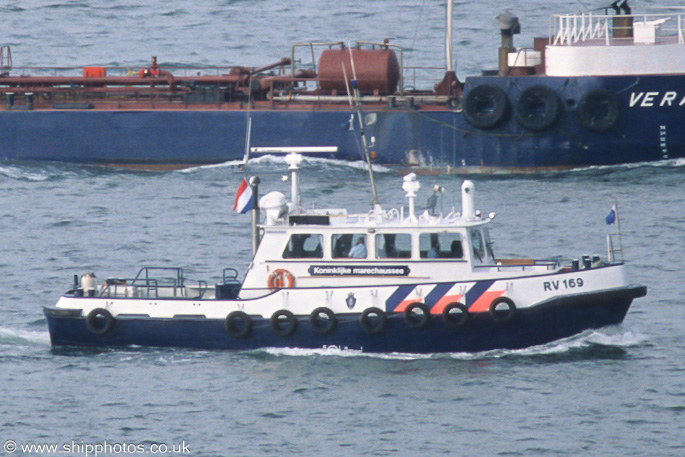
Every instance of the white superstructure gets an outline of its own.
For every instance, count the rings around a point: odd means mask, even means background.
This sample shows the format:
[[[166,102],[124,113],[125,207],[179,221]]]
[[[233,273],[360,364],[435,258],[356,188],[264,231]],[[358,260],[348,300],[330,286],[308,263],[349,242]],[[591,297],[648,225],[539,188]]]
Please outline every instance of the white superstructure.
[[[685,13],[677,10],[666,13],[634,15],[616,15],[598,14],[593,12],[567,15],[556,15],[551,17],[549,42],[545,48],[545,74],[549,76],[590,76],[680,74],[685,73]],[[520,59],[517,53],[512,53],[509,58]]]

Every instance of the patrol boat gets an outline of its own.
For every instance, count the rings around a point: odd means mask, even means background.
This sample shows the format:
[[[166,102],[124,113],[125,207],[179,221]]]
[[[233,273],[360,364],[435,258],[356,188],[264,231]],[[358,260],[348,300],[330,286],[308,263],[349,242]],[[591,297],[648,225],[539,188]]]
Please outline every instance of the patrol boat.
[[[384,210],[377,204],[366,214],[350,214],[344,209],[305,209],[300,206],[299,177],[300,154],[292,153],[285,158],[290,166],[292,193],[290,202],[281,192],[269,192],[253,208],[253,259],[241,283],[234,268],[225,268],[223,281],[212,286],[207,282],[187,283],[181,268],[143,267],[134,278],[109,278],[99,285],[93,274],[85,274],[53,307],[44,307],[53,346],[143,346],[243,350],[273,347],[310,348],[344,348],[369,352],[430,353],[524,348],[568,337],[590,329],[621,323],[634,299],[646,295],[646,286],[627,284],[624,263],[615,258],[617,241],[609,235],[608,259],[586,257],[566,263],[556,260],[504,259],[495,255],[488,227],[496,213],[483,216],[475,207],[475,185],[467,179],[461,187],[462,211],[446,214],[417,213],[415,202],[420,185],[415,174],[406,175],[402,186],[408,200],[408,208]],[[252,187],[256,195],[258,179],[252,178]]]

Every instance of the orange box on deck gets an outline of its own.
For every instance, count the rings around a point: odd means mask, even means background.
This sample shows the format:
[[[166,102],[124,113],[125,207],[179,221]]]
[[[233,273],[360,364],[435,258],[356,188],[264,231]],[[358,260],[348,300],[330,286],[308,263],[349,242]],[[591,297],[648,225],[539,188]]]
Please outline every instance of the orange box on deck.
[[[84,67],[83,70],[83,76],[86,77],[105,77],[106,75],[106,69],[103,67]]]

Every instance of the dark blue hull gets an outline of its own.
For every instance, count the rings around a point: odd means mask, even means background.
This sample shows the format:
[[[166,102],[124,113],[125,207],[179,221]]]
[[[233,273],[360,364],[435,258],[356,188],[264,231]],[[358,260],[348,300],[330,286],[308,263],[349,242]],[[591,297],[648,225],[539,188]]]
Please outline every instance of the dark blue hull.
[[[463,172],[476,171],[556,169],[662,160],[685,157],[685,131],[681,128],[685,115],[685,76],[655,76],[572,77],[475,77],[466,79],[464,103],[474,88],[485,85],[500,87],[506,96],[507,106],[501,120],[493,127],[479,128],[467,119],[461,106],[451,108],[425,105],[413,110],[407,107],[364,107],[368,123],[367,132],[375,162],[384,164]],[[0,159],[161,167],[188,166],[243,159],[248,114],[245,109],[199,109],[190,107],[176,110],[62,110],[0,111]],[[359,132],[350,128],[350,111],[346,109],[305,109],[292,106],[252,111],[251,146],[338,146],[338,151],[332,158],[359,161],[361,154]],[[518,114],[521,92],[532,86],[547,86],[558,95],[560,110],[549,126],[532,130],[523,126]],[[585,94],[598,89],[609,91],[617,104],[616,121],[599,129],[589,128],[582,122],[580,104]]]
[[[440,352],[476,352],[497,349],[516,349],[539,345],[574,335],[586,330],[622,323],[633,299],[645,295],[645,286],[633,286],[603,292],[570,296],[554,299],[531,308],[517,310],[511,319],[504,322],[493,320],[489,313],[474,313],[465,324],[457,328],[451,328],[445,325],[440,316],[434,316],[424,328],[409,328],[400,314],[389,314],[384,330],[371,335],[362,329],[358,315],[338,316],[336,326],[329,334],[321,335],[312,329],[307,316],[299,316],[296,330],[290,336],[277,336],[272,329],[268,319],[255,319],[251,332],[245,337],[230,336],[225,329],[223,320],[190,318],[154,319],[143,317],[124,317],[115,319],[111,329],[103,335],[96,335],[88,330],[85,319],[79,310],[67,310],[55,308],[44,308],[53,346],[126,346],[179,347],[201,349],[248,350],[269,347],[319,348],[333,346],[369,352],[435,353]]]

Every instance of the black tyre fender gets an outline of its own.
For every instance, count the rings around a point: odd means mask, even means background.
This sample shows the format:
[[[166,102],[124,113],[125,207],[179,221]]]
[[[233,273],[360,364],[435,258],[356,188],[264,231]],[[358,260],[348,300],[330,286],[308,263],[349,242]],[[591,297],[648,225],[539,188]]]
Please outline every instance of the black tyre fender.
[[[457,302],[452,302],[445,306],[442,312],[442,317],[443,321],[447,327],[456,329],[461,327],[466,324],[470,317],[468,309],[464,304]],[[459,309],[461,311],[461,315],[457,318],[450,312],[455,309]]]
[[[518,122],[526,129],[530,131],[537,132],[547,130],[557,122],[562,110],[561,100],[556,92],[548,86],[542,85],[535,85],[525,89],[520,95],[516,104],[515,111],[515,116]]]
[[[107,309],[101,308],[95,308],[88,313],[85,323],[88,330],[95,335],[100,336],[105,334],[111,330],[114,324],[114,319],[111,313]]]
[[[309,319],[310,324],[315,333],[323,335],[332,332],[335,328],[337,323],[335,313],[330,308],[324,307],[318,307],[311,312]],[[321,315],[326,315],[322,319]]]
[[[605,89],[593,89],[584,94],[579,101],[577,107],[577,112],[579,121],[583,126],[592,131],[599,132],[608,130],[615,126],[620,116],[620,107],[613,93]]]
[[[298,324],[297,320],[292,312],[288,310],[283,309],[275,312],[270,319],[270,326],[275,334],[282,337],[289,336],[296,331]]]
[[[360,317],[360,325],[364,331],[370,334],[376,334],[382,332],[385,328],[387,318],[385,312],[379,308],[375,307],[364,309]]]
[[[249,335],[252,329],[253,323],[249,315],[242,311],[237,310],[228,314],[224,322],[224,326],[227,333],[231,336],[237,338],[243,338]]]
[[[493,321],[500,322],[506,322],[511,320],[515,315],[517,311],[516,305],[510,298],[504,297],[498,297],[491,302],[489,309],[489,313]],[[502,310],[500,305],[504,304],[507,308],[506,310]]]
[[[406,324],[409,328],[423,328],[429,323],[430,319],[430,310],[428,306],[423,303],[417,302],[408,305],[405,309],[403,313],[403,317]],[[419,316],[413,311],[417,309],[421,310],[421,314]]]
[[[494,128],[501,124],[508,117],[510,110],[510,103],[508,97],[502,89],[496,86],[487,84],[483,84],[475,87],[469,91],[464,100],[463,105],[464,116],[469,123],[476,128],[486,130]]]

